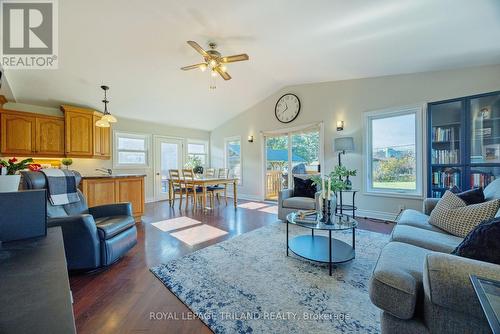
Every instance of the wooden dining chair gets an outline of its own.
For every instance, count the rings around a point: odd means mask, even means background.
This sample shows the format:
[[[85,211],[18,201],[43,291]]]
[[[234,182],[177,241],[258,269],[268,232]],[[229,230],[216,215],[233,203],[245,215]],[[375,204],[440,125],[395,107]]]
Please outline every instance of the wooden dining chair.
[[[179,199],[180,201],[179,206],[180,209],[182,205],[183,191],[184,186],[181,181],[181,178],[180,173],[178,169],[170,169],[169,172],[169,177],[171,181],[172,193],[173,198],[172,199],[169,206],[173,207],[176,198],[176,194],[179,194]]]
[[[208,177],[214,177],[215,175],[215,168],[206,168],[205,171],[205,176]]]
[[[212,195],[212,196],[217,197],[217,200],[220,205],[220,194],[224,194],[225,202],[227,206],[227,184],[222,184],[224,185],[216,185],[208,188]],[[229,178],[229,169],[225,168],[219,168],[218,173],[218,178],[225,179]]]
[[[191,196],[193,203],[193,208],[197,208],[197,204],[199,197],[203,196],[202,192],[202,189],[199,187],[193,182],[195,178],[195,174],[193,170],[191,169],[183,169],[182,171],[182,175],[184,183],[184,190],[186,194],[186,210],[188,209],[189,199],[190,195]],[[200,203],[202,203],[201,200]]]

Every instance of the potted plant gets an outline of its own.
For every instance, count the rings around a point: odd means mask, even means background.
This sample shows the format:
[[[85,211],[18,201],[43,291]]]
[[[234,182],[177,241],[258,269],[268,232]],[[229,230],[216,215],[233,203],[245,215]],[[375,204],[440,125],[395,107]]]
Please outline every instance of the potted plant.
[[[319,175],[316,175],[310,178],[316,186],[318,190],[321,190],[322,192],[319,205],[323,205],[323,199],[330,199],[330,212],[334,215],[337,205],[336,192],[347,189],[346,182],[339,177],[339,171],[337,166],[336,169],[327,176],[323,177]]]
[[[196,156],[190,156],[184,166],[187,169],[192,169],[194,173],[199,174],[203,174],[203,171],[202,162],[200,158]]]
[[[70,158],[65,158],[61,160],[61,162],[65,167],[66,165],[66,169],[69,169],[69,165],[70,167],[73,163],[73,160]]]
[[[13,192],[18,190],[20,181],[20,176],[17,172],[24,169],[28,168],[30,164],[34,160],[31,158],[25,159],[20,162],[14,157],[6,161],[4,160],[0,160],[0,192]]]

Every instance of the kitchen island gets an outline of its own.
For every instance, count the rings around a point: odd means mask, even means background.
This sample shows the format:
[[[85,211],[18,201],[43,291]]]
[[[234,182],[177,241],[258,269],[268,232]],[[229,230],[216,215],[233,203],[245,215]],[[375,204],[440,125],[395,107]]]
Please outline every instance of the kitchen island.
[[[83,176],[80,184],[80,188],[87,200],[89,207],[107,204],[111,204],[123,202],[130,202],[132,205],[132,209],[135,220],[139,222],[144,212],[145,195],[144,182],[145,174],[113,174],[111,175],[93,175]]]

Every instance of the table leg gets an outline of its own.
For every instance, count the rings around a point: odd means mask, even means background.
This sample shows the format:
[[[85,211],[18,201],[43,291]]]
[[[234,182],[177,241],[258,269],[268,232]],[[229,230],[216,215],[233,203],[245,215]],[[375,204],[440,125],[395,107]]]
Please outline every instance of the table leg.
[[[173,189],[171,180],[168,180],[168,193],[169,205],[172,206],[174,205],[174,201],[172,199]]]
[[[237,180],[233,181],[233,193],[234,207],[237,208],[237,181],[235,181]]]
[[[204,212],[207,208],[206,207],[206,202],[207,188],[205,184],[203,184],[202,187],[202,205]],[[196,192],[196,187],[195,190]]]
[[[355,249],[355,228],[353,228],[353,234],[352,239],[353,249]]]
[[[356,191],[353,191],[352,203],[353,207],[353,217],[354,219],[356,215],[355,214],[356,207],[355,206],[355,199]]]
[[[286,252],[288,257],[289,255],[289,239],[288,241],[289,237],[289,224],[287,219],[286,228]]]
[[[332,237],[331,230],[329,230],[329,275],[332,276]]]

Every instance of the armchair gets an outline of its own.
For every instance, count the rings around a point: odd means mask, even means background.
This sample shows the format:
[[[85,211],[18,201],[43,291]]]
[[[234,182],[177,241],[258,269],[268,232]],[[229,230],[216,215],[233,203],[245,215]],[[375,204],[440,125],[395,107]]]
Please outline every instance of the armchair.
[[[300,210],[318,210],[320,206],[319,205],[319,200],[321,193],[319,191],[315,193],[315,198],[303,197],[294,197],[294,189],[284,189],[279,192],[278,199],[278,218],[283,221],[285,221],[288,214],[295,211]]]
[[[48,227],[60,226],[62,230],[68,270],[89,270],[107,266],[113,263],[128,252],[137,242],[137,231],[132,213],[131,203],[124,203],[104,205],[88,208],[86,201],[82,193],[78,189],[79,202],[64,205],[54,206],[47,198],[47,205]],[[46,177],[39,172],[22,172],[24,189],[47,189]],[[81,180],[81,175],[75,171],[77,186]]]

